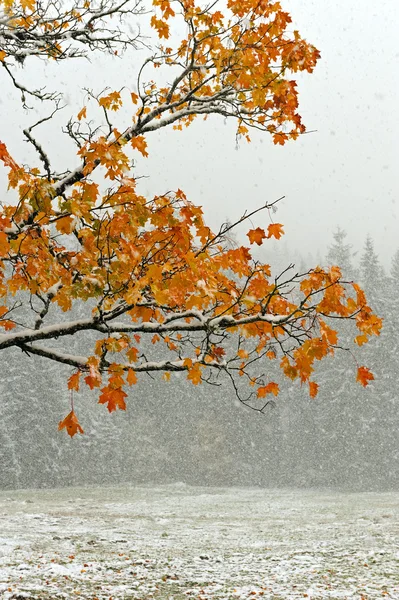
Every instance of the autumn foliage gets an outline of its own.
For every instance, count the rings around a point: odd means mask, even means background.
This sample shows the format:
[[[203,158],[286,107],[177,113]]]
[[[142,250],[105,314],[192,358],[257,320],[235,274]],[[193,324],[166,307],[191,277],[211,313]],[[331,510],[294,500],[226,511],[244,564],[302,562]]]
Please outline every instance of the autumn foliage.
[[[51,156],[34,137],[34,124],[20,136],[34,146],[40,167],[27,167],[10,155],[6,139],[0,143],[0,158],[8,174],[10,201],[1,207],[0,218],[0,349],[14,347],[72,367],[67,386],[73,393],[83,384],[99,390],[99,402],[112,411],[126,408],[126,386],[134,386],[142,373],[162,372],[166,386],[172,372],[184,371],[194,386],[226,374],[241,401],[260,411],[279,393],[278,383],[268,380],[268,365],[277,360],[285,376],[309,386],[310,397],[317,396],[317,383],[312,380],[315,362],[335,353],[340,345],[333,318],[354,320],[358,331],[355,341],[359,346],[381,330],[381,320],[370,310],[363,292],[355,283],[343,282],[339,267],[320,268],[301,274],[290,270],[273,279],[269,266],[252,259],[252,247],[283,236],[283,224],[273,222],[269,201],[258,214],[260,225],[247,231],[249,246],[232,247],[227,235],[232,226],[224,224],[216,234],[206,226],[201,208],[192,204],[181,190],[147,198],[139,194],[131,162],[136,155],[148,156],[147,139],[152,131],[170,127],[180,130],[201,116],[218,115],[236,120],[237,136],[249,139],[252,128],[268,133],[275,144],[283,144],[306,131],[300,117],[295,72],[313,71],[320,53],[292,27],[290,15],[272,0],[230,0],[227,4],[211,3],[207,9],[193,0],[153,0],[150,14],[138,2],[85,2],[63,10],[63,3],[0,0],[2,13],[0,60],[26,107],[28,98],[39,105],[53,104],[55,113],[62,109],[57,94],[28,88],[17,80],[16,66],[38,57],[58,61],[83,57],[89,50],[117,55],[140,45],[140,34],[127,35],[128,27],[115,29],[111,17],[140,18],[152,29],[155,41],[132,89],[90,92],[90,100],[67,124],[66,133],[76,144],[80,167],[58,173],[52,167]],[[90,353],[83,355],[69,351],[68,336],[83,340],[88,331],[94,335]],[[58,427],[72,435],[83,430],[73,409]],[[131,114],[126,128],[116,127],[112,122],[122,108]],[[357,380],[365,387],[374,376],[362,365],[357,372]],[[97,106],[105,117],[99,129],[83,125],[92,122]],[[74,318],[74,306],[85,309],[85,318]],[[65,347],[50,345],[53,339],[65,341]],[[243,395],[239,384],[246,381],[249,393]],[[173,26],[185,34],[179,39],[172,33]],[[237,219],[241,224],[249,215]]]

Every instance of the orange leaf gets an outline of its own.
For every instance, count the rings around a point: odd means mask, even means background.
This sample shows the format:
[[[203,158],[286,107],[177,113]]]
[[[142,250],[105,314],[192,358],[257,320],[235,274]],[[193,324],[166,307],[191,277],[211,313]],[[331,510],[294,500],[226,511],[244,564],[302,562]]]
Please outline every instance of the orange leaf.
[[[364,388],[368,385],[371,380],[374,380],[374,376],[369,369],[363,366],[362,366],[358,368],[357,373],[357,380]]]
[[[79,112],[77,116],[77,118],[80,122],[82,118],[86,118],[86,112],[87,110],[85,105]]]
[[[85,383],[92,389],[95,387],[99,387],[101,384],[102,379],[97,367],[97,364],[94,364],[89,362],[89,373],[90,374],[85,377]],[[91,360],[90,358],[89,361]]]
[[[159,38],[163,38],[167,39],[169,36],[169,26],[166,22],[162,20],[157,18],[154,14],[151,19],[151,26],[156,29],[158,34]]]
[[[278,223],[274,223],[276,224],[270,224],[268,227],[268,233],[267,238],[271,238],[273,235],[276,239],[280,239],[280,238],[284,233],[283,229],[283,225]]]
[[[4,232],[0,232],[0,256],[2,257],[6,256],[10,249],[9,243],[8,241],[8,237]]]
[[[315,398],[318,393],[318,389],[319,387],[317,383],[313,382],[309,382],[309,393],[311,398]]]
[[[128,395],[120,388],[113,389],[109,386],[107,386],[101,389],[102,393],[100,396],[99,401],[100,404],[107,404],[107,408],[109,412],[113,412],[118,408],[122,410],[126,409],[125,397]]]
[[[101,378],[97,376],[95,376],[87,375],[84,380],[86,384],[91,388],[89,389],[94,389],[95,387],[99,387],[101,383]]]
[[[136,136],[131,139],[131,143],[132,147],[138,150],[144,157],[148,157],[148,153],[146,149],[147,147],[147,143],[144,137],[145,136]]]
[[[201,368],[199,364],[195,363],[193,367],[188,370],[188,372],[187,379],[191,380],[194,385],[197,385],[201,383]]]
[[[56,221],[56,228],[60,233],[69,234],[72,232],[75,226],[75,218],[71,216],[67,216],[61,218]]]
[[[277,396],[279,392],[279,386],[277,383],[271,382],[265,386],[259,387],[257,391],[257,396],[258,398],[262,398],[271,393],[275,396]]]
[[[65,420],[60,421],[58,426],[58,430],[61,430],[65,428],[69,436],[72,437],[78,432],[83,434],[84,432],[73,410],[63,419]]]
[[[81,372],[79,371],[78,371],[75,373],[69,378],[68,383],[68,389],[79,391],[79,384]]]
[[[137,383],[137,377],[135,372],[133,369],[129,369],[127,375],[127,381],[129,385],[133,385]]]
[[[357,345],[361,346],[366,343],[367,343],[368,339],[367,335],[363,334],[355,337],[355,340],[354,340]]]
[[[258,227],[258,228],[250,230],[247,234],[248,237],[251,244],[255,243],[259,245],[259,246],[263,243],[263,239],[265,239],[266,235],[264,230]]]
[[[132,347],[126,352],[127,359],[128,357],[129,362],[137,362],[139,353],[139,351],[137,348],[133,347]]]

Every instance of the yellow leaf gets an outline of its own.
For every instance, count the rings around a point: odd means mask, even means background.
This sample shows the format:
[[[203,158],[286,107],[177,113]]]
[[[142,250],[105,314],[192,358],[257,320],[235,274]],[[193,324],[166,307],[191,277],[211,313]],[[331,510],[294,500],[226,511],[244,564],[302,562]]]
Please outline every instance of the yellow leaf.
[[[75,218],[70,216],[66,216],[61,218],[56,221],[56,229],[60,232],[64,234],[69,234],[74,230],[75,224]]]
[[[23,10],[26,11],[26,10],[35,11],[36,7],[36,1],[34,0],[20,0],[20,3]]]

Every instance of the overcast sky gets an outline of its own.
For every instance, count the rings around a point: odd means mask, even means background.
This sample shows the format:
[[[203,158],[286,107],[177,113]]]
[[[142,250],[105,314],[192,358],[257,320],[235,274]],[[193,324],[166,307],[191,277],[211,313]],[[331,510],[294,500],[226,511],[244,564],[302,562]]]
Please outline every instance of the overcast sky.
[[[399,246],[399,121],[397,114],[399,103],[399,50],[396,42],[399,29],[399,0],[383,0],[379,3],[369,0],[338,0],[327,2],[317,0],[283,1],[282,5],[291,11],[295,27],[321,51],[322,57],[314,73],[301,76],[300,88],[301,112],[308,130],[317,130],[281,147],[275,147],[267,135],[254,133],[251,145],[244,142],[235,150],[234,125],[215,118],[210,122],[200,122],[185,132],[172,136],[164,131],[150,141],[150,177],[147,188],[154,191],[163,185],[184,188],[191,199],[202,204],[214,228],[226,215],[231,219],[240,215],[244,208],[253,209],[261,203],[286,195],[274,219],[285,224],[286,242],[294,250],[318,252],[323,256],[337,226],[344,228],[354,246],[361,248],[368,233],[375,239],[376,250],[388,265],[392,255]],[[269,222],[266,216],[259,216],[256,225]]]
[[[361,250],[367,233],[374,238],[377,252],[387,267],[399,244],[399,183],[397,159],[399,155],[399,121],[397,114],[399,103],[399,50],[397,44],[399,25],[398,0],[333,0],[327,3],[316,0],[281,0],[281,5],[292,13],[295,28],[321,51],[322,57],[313,75],[305,74],[300,77],[300,111],[307,128],[315,131],[281,147],[275,147],[268,135],[254,132],[252,143],[243,142],[236,148],[234,123],[218,118],[199,120],[185,132],[175,132],[167,128],[148,136],[150,158],[139,162],[140,174],[148,175],[141,185],[148,193],[159,193],[181,187],[191,200],[203,206],[208,222],[214,229],[227,218],[232,220],[266,202],[285,195],[274,220],[285,224],[285,241],[295,257],[295,249],[306,255],[309,251],[323,257],[338,225],[346,230],[355,250]],[[102,61],[100,66],[82,64],[47,66],[48,84],[54,87],[54,72],[61,86],[70,91],[70,106],[81,103],[82,96],[73,92],[77,84],[90,86],[98,92],[105,81],[116,89],[130,84],[136,65],[127,57],[116,62]],[[17,153],[27,151],[20,132],[15,135],[13,116],[9,113],[0,136]],[[257,216],[253,226],[266,226],[270,221],[266,214]],[[53,152],[65,161],[61,138]],[[15,93],[10,89],[6,94],[6,103]],[[65,124],[71,111],[62,117]],[[69,162],[62,169],[75,166]],[[28,77],[37,76],[32,69]]]

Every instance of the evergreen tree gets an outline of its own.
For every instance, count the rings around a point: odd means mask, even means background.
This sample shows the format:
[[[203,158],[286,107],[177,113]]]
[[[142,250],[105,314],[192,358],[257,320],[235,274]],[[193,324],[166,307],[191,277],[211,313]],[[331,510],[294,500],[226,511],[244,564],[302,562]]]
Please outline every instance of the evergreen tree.
[[[377,302],[381,303],[386,289],[386,277],[375,250],[373,241],[370,235],[367,235],[365,243],[363,253],[360,260],[360,280],[365,290],[371,305],[375,304]]]
[[[395,253],[392,260],[390,273],[391,279],[391,288],[394,293],[396,300],[396,305],[399,301],[399,248]]]
[[[345,231],[338,227],[336,231],[333,235],[334,243],[329,247],[326,260],[329,265],[337,265],[342,270],[343,277],[351,279],[355,277],[356,273],[352,260],[356,253],[352,252],[352,245],[345,242],[346,237],[347,235]]]

